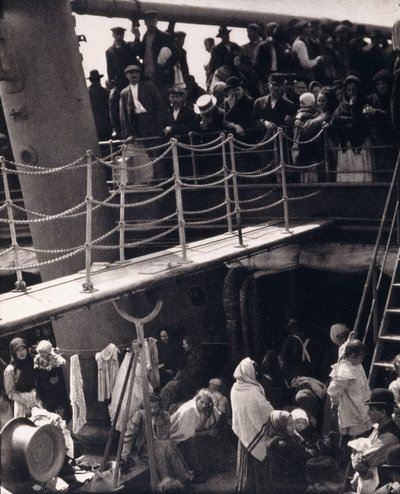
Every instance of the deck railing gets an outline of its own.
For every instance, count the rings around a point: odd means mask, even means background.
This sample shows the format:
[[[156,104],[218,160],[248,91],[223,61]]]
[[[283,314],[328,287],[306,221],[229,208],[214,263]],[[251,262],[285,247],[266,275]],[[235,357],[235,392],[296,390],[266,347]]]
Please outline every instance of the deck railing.
[[[332,155],[337,149],[327,146],[328,142],[324,126],[317,134],[307,141],[295,141],[287,129],[279,128],[271,134],[266,134],[260,138],[250,134],[243,138],[224,133],[209,135],[192,133],[183,138],[166,140],[147,140],[139,139],[134,142],[112,141],[100,144],[110,147],[106,156],[97,157],[90,151],[72,163],[50,168],[23,164],[1,159],[1,167],[4,184],[5,200],[0,209],[7,212],[7,217],[0,217],[0,222],[8,224],[10,230],[11,246],[0,252],[0,258],[9,252],[13,253],[14,266],[2,270],[17,273],[16,290],[25,290],[26,286],[21,271],[59,262],[85,252],[85,268],[86,278],[82,289],[89,292],[94,289],[91,278],[92,253],[96,250],[119,250],[119,262],[125,262],[125,248],[142,247],[178,232],[182,263],[187,262],[186,233],[188,228],[226,224],[227,234],[237,237],[238,247],[243,248],[242,221],[245,215],[273,210],[275,215],[283,219],[286,231],[290,230],[290,202],[306,200],[319,194],[321,189],[302,196],[289,197],[287,183],[310,183],[319,184],[332,179],[333,167]],[[86,168],[87,185],[86,196],[80,203],[65,211],[55,214],[46,214],[28,210],[13,201],[8,186],[9,175],[41,175],[70,173],[78,168]],[[84,243],[75,247],[44,250],[20,246],[17,241],[16,226],[60,220],[66,221],[81,216],[86,216],[86,237]],[[175,209],[171,214],[138,223],[134,227],[149,231],[155,227],[164,229],[155,235],[133,242],[127,242],[125,236],[127,225],[125,214],[128,209],[146,207],[161,200],[174,193]],[[222,201],[204,209],[190,210],[186,207],[182,196],[190,190],[209,192],[217,190],[222,192]],[[116,227],[96,238],[92,237],[92,218],[103,208],[118,208],[120,221]],[[108,170],[112,188],[109,198],[101,201],[93,197],[92,178],[93,168],[103,166]],[[314,157],[308,165],[294,166],[290,150],[294,143],[299,146],[313,146],[320,151],[321,160]],[[48,255],[46,260],[22,266],[19,261],[19,253],[22,249]],[[148,198],[133,202],[127,201],[127,192],[132,191],[151,192]],[[272,190],[250,197],[243,198],[243,190],[253,189],[259,191],[262,184],[272,185]],[[351,182],[364,179],[372,180],[372,174],[347,172]],[[14,211],[28,215],[30,219],[15,219]],[[106,239],[113,239],[118,231],[120,240],[116,243],[105,244]],[[387,170],[388,177],[394,172]]]

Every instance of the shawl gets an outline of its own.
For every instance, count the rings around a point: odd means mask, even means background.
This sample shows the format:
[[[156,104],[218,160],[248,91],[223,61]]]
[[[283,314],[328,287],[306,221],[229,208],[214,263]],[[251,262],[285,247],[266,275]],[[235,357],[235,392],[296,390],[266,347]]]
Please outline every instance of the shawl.
[[[16,352],[18,348],[23,347],[28,350],[28,346],[23,338],[14,338],[10,343],[10,349],[11,359],[10,364],[13,369],[15,391],[20,392],[30,392],[35,386],[35,377],[33,359],[28,351],[26,357],[22,360],[17,358]]]
[[[232,429],[243,445],[257,460],[263,461],[266,456],[266,452],[265,429],[268,418],[273,408],[265,397],[263,389],[256,379],[255,369],[252,360],[248,357],[241,361],[235,370],[234,375],[236,381],[233,386],[231,392],[232,416]]]
[[[270,438],[277,437],[284,437],[288,436],[287,431],[286,432],[288,422],[291,415],[289,412],[281,410],[275,410],[271,412],[268,421],[266,430],[267,434]]]
[[[218,413],[214,407],[214,410],[210,417],[204,422],[204,417],[197,408],[196,399],[194,398],[181,405],[178,409],[171,417],[171,439],[179,443],[188,439],[194,436],[197,430],[201,427],[201,430],[208,430],[215,424],[218,418]]]

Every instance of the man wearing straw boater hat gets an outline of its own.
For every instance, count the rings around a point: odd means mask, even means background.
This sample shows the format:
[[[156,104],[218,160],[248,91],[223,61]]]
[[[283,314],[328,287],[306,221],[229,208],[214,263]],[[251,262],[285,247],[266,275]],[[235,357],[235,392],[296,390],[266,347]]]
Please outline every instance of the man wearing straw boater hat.
[[[217,99],[212,95],[206,94],[199,97],[196,102],[194,109],[195,113],[199,115],[199,122],[200,130],[207,132],[213,132],[222,131],[224,128],[224,111],[220,108],[216,106]]]

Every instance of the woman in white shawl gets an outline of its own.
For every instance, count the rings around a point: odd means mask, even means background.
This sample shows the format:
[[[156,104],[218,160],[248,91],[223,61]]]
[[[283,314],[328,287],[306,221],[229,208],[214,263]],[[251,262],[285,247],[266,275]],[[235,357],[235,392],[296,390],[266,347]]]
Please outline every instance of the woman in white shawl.
[[[254,494],[266,492],[267,470],[265,463],[266,453],[266,436],[265,431],[268,418],[273,408],[265,397],[263,389],[256,379],[256,364],[247,356],[236,368],[234,374],[236,381],[233,386],[231,392],[232,416],[232,428],[238,439],[238,449],[236,473],[236,492]]]
[[[196,482],[200,482],[204,481],[208,472],[219,469],[222,460],[221,455],[222,450],[220,440],[217,436],[218,432],[217,426],[220,414],[213,404],[212,395],[207,389],[201,389],[194,398],[181,405],[178,409],[171,417],[171,439],[178,443],[178,447],[189,466],[193,470]]]

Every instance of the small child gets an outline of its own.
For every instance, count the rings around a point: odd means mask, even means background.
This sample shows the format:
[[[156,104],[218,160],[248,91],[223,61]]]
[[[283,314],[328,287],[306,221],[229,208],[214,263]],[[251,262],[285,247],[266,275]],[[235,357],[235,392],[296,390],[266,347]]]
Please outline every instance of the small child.
[[[296,435],[299,437],[304,446],[314,457],[318,452],[317,443],[318,439],[318,435],[315,429],[310,425],[308,416],[305,410],[299,408],[295,408],[291,413],[292,418],[293,418]]]
[[[37,350],[37,354],[34,359],[34,369],[41,369],[49,371],[55,368],[61,367],[67,364],[65,360],[61,355],[57,354],[50,341],[45,340],[41,340],[38,344],[36,350]]]

